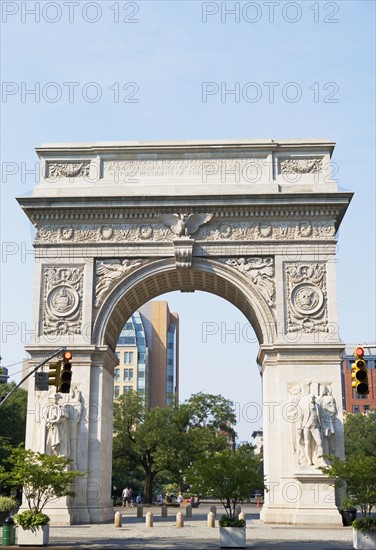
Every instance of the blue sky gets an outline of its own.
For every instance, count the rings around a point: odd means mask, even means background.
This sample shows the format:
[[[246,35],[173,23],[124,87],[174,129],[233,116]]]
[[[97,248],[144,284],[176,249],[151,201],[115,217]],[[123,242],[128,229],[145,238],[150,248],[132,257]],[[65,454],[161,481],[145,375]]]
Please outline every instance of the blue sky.
[[[285,138],[326,137],[337,143],[333,158],[341,186],[356,193],[339,232],[337,279],[341,338],[345,343],[375,342],[375,203],[374,140],[375,54],[375,3],[370,1],[309,2],[279,2],[272,22],[268,2],[106,2],[57,2],[2,2],[2,86],[1,281],[1,313],[3,366],[21,361],[30,323],[33,281],[32,229],[14,197],[30,193],[35,184],[35,175],[24,173],[38,162],[33,148],[45,142],[168,139]],[[248,410],[248,419],[256,417],[254,424],[243,419],[238,428],[243,440],[260,424],[255,407],[252,413],[246,403],[261,402],[261,385],[256,365],[257,343],[242,337],[237,343],[234,336],[218,333],[202,343],[203,323],[212,322],[232,328],[246,324],[245,318],[233,306],[209,294],[175,294],[169,298],[172,308],[180,313],[182,329],[181,392],[183,397],[200,390],[224,394]],[[215,94],[202,99],[204,82],[215,83],[220,91],[239,87],[240,96]],[[245,90],[260,90],[258,101],[250,102]],[[276,82],[274,102],[270,101],[267,82]],[[39,22],[28,11],[34,7],[41,13]],[[40,89],[36,96],[24,92],[38,85]],[[226,10],[239,9],[237,22]],[[294,90],[302,96],[296,101],[291,101]]]

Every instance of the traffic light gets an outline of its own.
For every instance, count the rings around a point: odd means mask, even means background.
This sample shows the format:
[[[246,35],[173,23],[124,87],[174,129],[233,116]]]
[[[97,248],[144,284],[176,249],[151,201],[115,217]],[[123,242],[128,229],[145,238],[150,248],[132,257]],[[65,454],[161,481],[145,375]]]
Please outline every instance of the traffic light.
[[[364,358],[364,350],[361,346],[357,346],[354,350],[355,361],[352,365],[352,387],[356,389],[357,393],[360,395],[364,395],[369,394],[369,386],[367,370],[366,361]]]
[[[60,384],[58,390],[62,393],[69,393],[71,384],[72,372],[71,373],[72,366],[71,361],[73,356],[70,351],[65,351],[63,355],[62,369],[60,375]]]
[[[60,380],[61,364],[63,363],[60,361],[57,362],[49,364],[48,377],[48,386],[53,385],[57,387],[58,388]]]

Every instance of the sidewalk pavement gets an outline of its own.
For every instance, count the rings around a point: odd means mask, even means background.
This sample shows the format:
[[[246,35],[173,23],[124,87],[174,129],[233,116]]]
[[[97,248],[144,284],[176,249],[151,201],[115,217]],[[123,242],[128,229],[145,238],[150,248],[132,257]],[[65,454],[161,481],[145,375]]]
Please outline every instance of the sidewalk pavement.
[[[123,524],[121,528],[115,528],[113,524],[87,525],[79,525],[63,527],[51,526],[50,533],[49,549],[90,548],[110,549],[115,548],[126,548],[132,550],[138,550],[173,549],[182,550],[219,548],[219,529],[217,520],[215,528],[207,528],[207,513],[211,510],[206,506],[192,510],[192,519],[186,519],[184,509],[184,527],[176,528],[176,514],[180,508],[168,508],[168,518],[161,518],[160,507],[144,508],[144,516],[147,511],[152,511],[155,525],[151,528],[147,528],[145,524],[145,518],[136,518],[136,508],[116,508],[123,513]],[[303,527],[267,525],[259,520],[259,510],[253,506],[243,506],[242,510],[247,515],[247,527],[246,532],[247,548],[261,550],[329,550],[333,549],[344,550],[352,548],[352,527],[340,527],[332,529]],[[222,511],[217,506],[217,519]]]

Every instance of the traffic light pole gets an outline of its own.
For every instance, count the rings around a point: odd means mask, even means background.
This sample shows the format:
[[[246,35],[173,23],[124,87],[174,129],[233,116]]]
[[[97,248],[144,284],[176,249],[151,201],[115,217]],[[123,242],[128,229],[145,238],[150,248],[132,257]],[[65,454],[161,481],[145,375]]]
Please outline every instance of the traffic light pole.
[[[53,358],[60,353],[65,351],[67,347],[62,347],[57,350],[50,356],[40,363],[25,377],[8,393],[0,403],[1,407],[5,402],[20,385],[32,375],[41,367]]]

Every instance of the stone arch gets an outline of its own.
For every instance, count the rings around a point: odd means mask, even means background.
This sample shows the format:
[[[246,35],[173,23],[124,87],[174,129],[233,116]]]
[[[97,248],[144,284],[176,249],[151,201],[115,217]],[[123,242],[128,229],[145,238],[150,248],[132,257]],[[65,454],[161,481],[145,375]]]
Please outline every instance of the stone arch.
[[[206,290],[231,302],[246,316],[261,343],[257,359],[261,367],[263,388],[264,469],[269,486],[260,518],[269,523],[341,525],[328,479],[319,471],[318,446],[311,442],[311,454],[301,447],[301,419],[291,414],[299,403],[310,408],[306,398],[314,393],[323,404],[341,403],[340,354],[344,347],[339,337],[335,281],[335,261],[337,233],[353,194],[341,190],[331,176],[331,157],[335,144],[328,140],[265,140],[48,144],[36,149],[41,161],[41,176],[32,196],[17,199],[35,227],[36,266],[33,323],[38,329],[27,346],[33,367],[49,357],[58,345],[71,347],[74,354],[74,382],[81,393],[82,414],[76,431],[78,468],[90,472],[87,480],[79,480],[74,501],[54,504],[47,514],[62,523],[100,523],[112,519],[111,484],[114,354],[117,336],[126,320],[143,302],[172,290]],[[44,393],[30,384],[26,447],[37,450],[41,425],[38,405]],[[337,456],[343,456],[343,427],[340,406],[334,418]],[[265,263],[264,272],[260,275],[257,267]],[[302,441],[310,441],[308,431]]]
[[[271,308],[266,304],[264,299],[245,276],[234,268],[218,261],[205,259],[195,260],[194,265],[191,270],[177,270],[174,261],[165,259],[151,262],[125,277],[112,291],[102,305],[99,311],[93,327],[93,343],[98,346],[103,346],[107,345],[114,350],[120,332],[127,319],[144,303],[164,293],[179,290],[187,292],[192,292],[198,290],[209,292],[225,299],[231,303],[243,313],[252,326],[260,344],[271,345],[276,338],[275,321]]]

